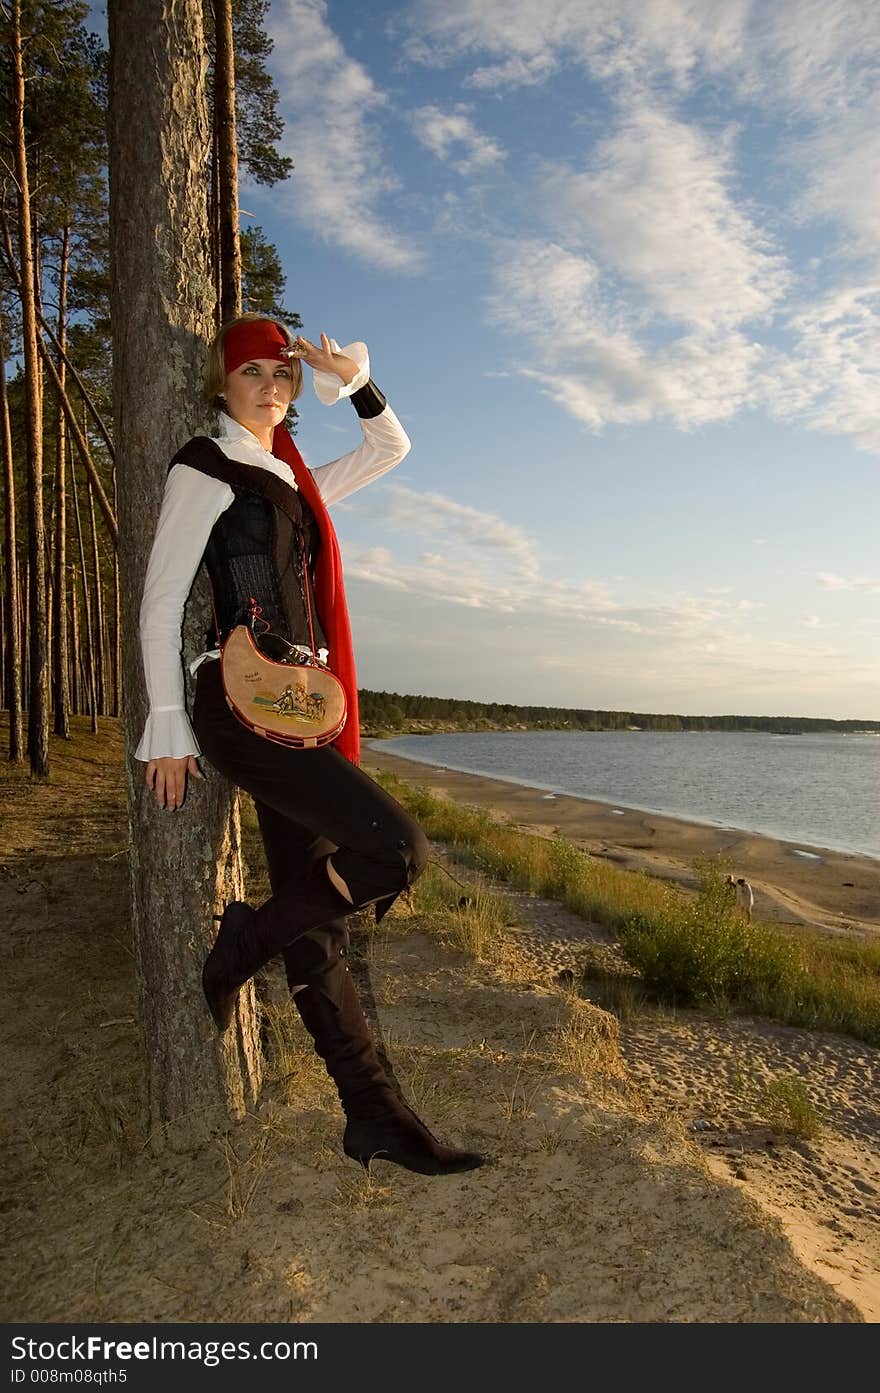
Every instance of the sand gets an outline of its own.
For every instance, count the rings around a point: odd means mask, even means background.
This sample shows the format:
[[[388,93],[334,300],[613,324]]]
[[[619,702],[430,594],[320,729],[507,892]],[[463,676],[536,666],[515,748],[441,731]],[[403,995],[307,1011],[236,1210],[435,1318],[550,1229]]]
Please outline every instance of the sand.
[[[487,1152],[489,1165],[469,1175],[430,1180],[378,1163],[369,1179],[340,1153],[340,1108],[273,974],[269,991],[294,1021],[291,1051],[252,1117],[190,1153],[154,1155],[144,1134],[133,962],[127,924],[126,826],[119,768],[118,729],[108,729],[112,760],[88,742],[52,787],[19,782],[7,771],[0,790],[5,846],[0,846],[0,905],[5,963],[0,985],[4,1070],[2,1313],[6,1321],[519,1322],[855,1322],[880,1319],[878,1113],[878,1050],[844,1038],[751,1020],[640,1008],[615,1014],[559,985],[608,936],[554,904],[498,887],[510,907],[504,954],[499,961],[474,962],[437,935],[430,914],[395,913],[375,934],[357,928],[355,971],[407,1094],[437,1133]],[[807,1081],[825,1130],[809,1142],[773,1130],[760,1103],[763,1083],[793,1073]],[[826,918],[853,910],[793,880],[785,890]],[[651,854],[683,866],[684,847],[657,843]],[[266,883],[255,866],[248,893],[259,900]],[[607,838],[612,855],[637,853]],[[207,1015],[195,989],[191,1009]]]
[[[388,770],[457,801],[489,809],[498,818],[547,835],[559,833],[590,852],[629,869],[636,869],[689,886],[696,884],[692,868],[694,858],[721,855],[752,884],[755,894],[755,917],[800,924],[843,933],[880,933],[880,859],[799,844],[733,829],[718,828],[657,814],[623,809],[615,805],[558,794],[549,800],[542,790],[402,759],[374,742],[363,753],[365,770]]]
[[[636,994],[634,1003],[620,1014],[619,1048],[629,1081],[657,1113],[680,1122],[701,1148],[710,1173],[732,1183],[779,1222],[803,1265],[855,1304],[866,1321],[880,1321],[880,1206],[880,1049],[830,1033],[791,1028],[759,1017],[718,1018],[695,1011],[650,1006]],[[580,975],[586,951],[613,954],[601,926],[587,924],[558,904],[504,888],[518,925],[508,930],[516,944],[526,951],[542,981],[557,980],[561,971]],[[766,1086],[779,1079],[802,1081],[823,1130],[810,1141],[782,1135],[767,1119]],[[587,999],[604,1000],[603,992],[584,983]]]

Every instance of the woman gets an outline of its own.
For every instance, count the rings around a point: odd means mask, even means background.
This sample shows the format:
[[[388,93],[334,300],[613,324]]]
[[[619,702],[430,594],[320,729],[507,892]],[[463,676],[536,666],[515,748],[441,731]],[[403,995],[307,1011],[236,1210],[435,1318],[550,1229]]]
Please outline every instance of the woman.
[[[146,780],[160,807],[172,812],[184,802],[187,774],[200,778],[198,755],[254,797],[273,893],[257,910],[239,901],[227,905],[202,975],[207,1003],[220,1032],[233,1020],[239,989],[259,968],[281,952],[296,1006],[338,1090],[347,1121],[343,1141],[345,1153],[366,1166],[376,1156],[425,1174],[453,1173],[482,1165],[481,1155],[442,1146],[402,1101],[377,1058],[346,962],[347,914],[375,903],[377,921],[422,871],[428,854],[424,835],[402,807],[359,769],[357,692],[338,546],[327,508],[400,462],[410,441],[370,376],[366,346],[357,343],[340,352],[323,333],[320,348],[269,317],[246,315],[219,330],[209,350],[205,390],[222,415],[219,438],[194,437],[172,460],[145,584],[141,613],[141,638],[151,710],[136,756],[146,762]],[[220,644],[237,624],[256,621],[272,635],[329,652],[327,663],[346,689],[349,718],[333,745],[299,750],[274,744],[242,725],[226,705],[218,660]],[[363,439],[356,451],[310,472],[282,422],[302,387],[302,361],[313,369],[316,394],[326,405],[348,396],[358,413]],[[197,675],[192,727],[186,717],[180,657],[182,607],[203,558],[211,578],[216,625],[204,652],[190,667]]]

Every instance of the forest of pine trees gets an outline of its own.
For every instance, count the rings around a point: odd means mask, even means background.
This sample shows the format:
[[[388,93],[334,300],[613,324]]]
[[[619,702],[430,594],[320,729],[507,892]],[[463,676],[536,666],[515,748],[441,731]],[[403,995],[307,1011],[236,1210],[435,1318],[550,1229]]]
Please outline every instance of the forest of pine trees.
[[[756,731],[779,734],[880,732],[880,722],[773,716],[697,716],[487,703],[458,699],[360,690],[361,723],[366,734],[440,731],[523,730],[617,731],[624,730],[697,732],[702,731]]]

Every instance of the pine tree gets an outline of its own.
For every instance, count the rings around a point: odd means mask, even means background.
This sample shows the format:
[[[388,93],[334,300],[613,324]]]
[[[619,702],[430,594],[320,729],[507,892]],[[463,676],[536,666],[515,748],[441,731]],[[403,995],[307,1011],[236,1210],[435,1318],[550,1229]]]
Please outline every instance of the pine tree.
[[[208,223],[204,173],[210,139],[203,80],[202,14],[199,0],[183,0],[159,11],[153,0],[110,0],[110,131],[112,308],[114,326],[114,439],[117,446],[125,722],[131,749],[140,740],[147,708],[138,637],[138,613],[144,575],[164,483],[164,463],[202,422],[196,390],[213,311],[210,268],[206,254]],[[189,786],[184,809],[171,815],[159,812],[144,782],[142,764],[129,763],[132,899],[141,1020],[146,1051],[150,1134],[186,1146],[231,1115],[242,1115],[259,1094],[261,1063],[252,992],[243,991],[237,1035],[220,1049],[201,997],[200,974],[214,910],[242,893],[242,871],[237,801],[223,779]],[[204,632],[209,611],[206,592],[193,595],[184,629],[184,644]],[[150,394],[143,392],[144,363],[151,364]]]

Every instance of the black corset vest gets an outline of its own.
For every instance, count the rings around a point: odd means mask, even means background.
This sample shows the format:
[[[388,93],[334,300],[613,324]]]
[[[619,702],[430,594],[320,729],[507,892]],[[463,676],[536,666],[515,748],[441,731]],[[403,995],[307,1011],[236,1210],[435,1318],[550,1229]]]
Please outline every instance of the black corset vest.
[[[239,623],[250,623],[253,600],[263,609],[261,618],[271,626],[269,632],[297,643],[310,645],[305,590],[310,604],[315,649],[327,644],[315,601],[312,578],[321,538],[313,512],[298,490],[290,487],[269,471],[228,458],[217,443],[206,437],[194,437],[175,455],[170,467],[181,462],[227,484],[234,493],[233,501],[214,523],[203,557],[210,579],[221,640]],[[216,645],[216,632],[212,626],[207,638],[208,648]],[[301,569],[300,548],[304,543],[305,564]],[[264,626],[257,623],[257,634]]]

